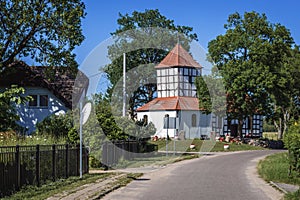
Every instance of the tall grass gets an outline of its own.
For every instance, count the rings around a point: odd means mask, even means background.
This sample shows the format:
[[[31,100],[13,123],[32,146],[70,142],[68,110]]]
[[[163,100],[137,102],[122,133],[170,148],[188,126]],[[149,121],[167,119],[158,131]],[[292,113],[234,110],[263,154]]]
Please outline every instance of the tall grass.
[[[48,135],[37,135],[23,136],[19,136],[12,132],[0,132],[0,146],[7,146],[26,145],[38,145],[36,144],[42,145],[61,144],[65,144],[67,140],[63,137],[58,138]]]
[[[269,156],[265,159],[259,162],[258,169],[258,171],[261,177],[268,181],[281,182],[281,183],[294,184],[300,185],[300,177],[296,175],[298,174],[292,173],[290,177],[289,174],[289,166],[288,157],[287,153],[280,153],[272,155]]]

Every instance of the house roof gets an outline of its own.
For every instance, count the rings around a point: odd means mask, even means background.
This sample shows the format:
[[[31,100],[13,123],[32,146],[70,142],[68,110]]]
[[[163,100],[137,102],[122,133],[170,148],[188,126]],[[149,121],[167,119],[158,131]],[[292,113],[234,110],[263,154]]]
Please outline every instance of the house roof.
[[[149,111],[162,110],[193,110],[193,111],[197,110],[201,110],[199,107],[198,98],[194,97],[178,96],[174,96],[176,97],[167,97],[157,98],[142,106],[137,109],[137,112]]]
[[[195,61],[189,53],[179,44],[177,44],[169,53],[155,68],[165,68],[177,66],[187,67],[202,68],[203,68],[199,63]]]
[[[50,91],[59,99],[65,104],[65,106],[71,109],[72,107],[72,97],[82,96],[80,95],[83,91],[83,88],[87,88],[89,83],[88,79],[81,71],[75,70],[65,67],[56,67],[34,66],[28,66],[25,62],[18,61],[13,63],[2,72],[0,74],[0,87],[9,87],[12,85],[17,85],[21,87],[41,87],[46,88]],[[76,77],[78,78],[78,74],[81,79],[81,88],[74,88]],[[74,96],[74,91],[79,94],[75,95]]]

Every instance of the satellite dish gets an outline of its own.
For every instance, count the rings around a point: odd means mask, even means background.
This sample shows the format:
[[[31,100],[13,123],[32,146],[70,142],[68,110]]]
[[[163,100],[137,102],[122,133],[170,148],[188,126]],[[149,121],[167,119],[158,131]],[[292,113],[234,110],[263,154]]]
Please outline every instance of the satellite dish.
[[[90,102],[89,102],[86,104],[85,105],[82,110],[82,124],[85,124],[87,121],[90,115],[92,106]]]

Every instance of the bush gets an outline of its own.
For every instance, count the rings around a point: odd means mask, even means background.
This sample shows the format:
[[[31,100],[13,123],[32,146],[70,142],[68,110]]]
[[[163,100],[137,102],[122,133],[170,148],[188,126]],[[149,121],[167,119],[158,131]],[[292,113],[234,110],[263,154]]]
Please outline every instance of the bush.
[[[295,123],[294,125],[290,126],[290,127],[287,133],[284,138],[285,146],[288,150],[289,154],[290,174],[291,174],[292,169],[294,171],[300,176],[300,127],[299,123]]]
[[[56,138],[60,138],[62,137],[67,138],[67,142],[73,143],[77,143],[79,139],[79,136],[77,131],[75,127],[74,126],[73,120],[73,116],[72,112],[67,112],[66,114],[54,115],[54,114],[47,117],[42,121],[37,124],[37,129],[35,133],[37,135],[50,136]]]
[[[93,155],[89,156],[89,166],[92,168],[98,168],[102,167],[102,165],[100,161],[101,160],[96,159],[95,156],[91,156]]]

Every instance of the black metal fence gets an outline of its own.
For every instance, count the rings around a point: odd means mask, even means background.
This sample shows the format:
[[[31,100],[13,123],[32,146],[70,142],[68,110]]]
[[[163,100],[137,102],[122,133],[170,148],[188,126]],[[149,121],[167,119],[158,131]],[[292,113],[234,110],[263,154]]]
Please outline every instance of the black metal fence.
[[[146,153],[157,152],[158,148],[158,146],[153,144],[151,144],[145,141],[125,141],[121,140],[123,141],[116,141],[108,142],[110,141],[105,142],[102,146],[102,164],[106,166],[107,167],[111,167],[117,164],[121,160],[119,159],[131,160],[138,157],[144,156],[143,152],[144,153]]]
[[[67,145],[47,145],[25,146],[14,146],[0,147],[0,197],[11,194],[25,185],[37,185],[39,186],[47,181],[47,180],[54,181],[61,178],[67,178],[70,176],[78,176],[80,168],[80,150],[79,146],[70,145],[66,144]],[[83,148],[83,173],[88,173],[88,153],[87,148]]]

